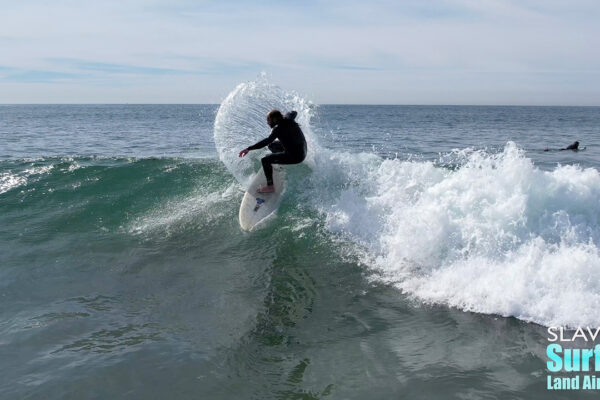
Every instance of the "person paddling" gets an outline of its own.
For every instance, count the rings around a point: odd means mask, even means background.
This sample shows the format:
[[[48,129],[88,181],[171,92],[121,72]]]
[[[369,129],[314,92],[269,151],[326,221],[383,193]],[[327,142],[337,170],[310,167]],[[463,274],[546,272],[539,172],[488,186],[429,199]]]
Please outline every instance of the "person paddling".
[[[251,146],[240,151],[239,157],[243,157],[247,155],[250,150],[257,150],[269,145],[269,148],[273,153],[262,158],[261,161],[266,179],[266,185],[258,188],[257,193],[271,193],[275,191],[273,183],[273,164],[297,164],[302,162],[306,158],[307,150],[307,144],[303,133],[300,127],[294,120],[297,115],[297,111],[292,111],[283,116],[279,110],[271,110],[267,115],[267,124],[272,128],[271,133],[268,137]]]
[[[576,141],[574,143],[570,145],[565,148],[561,148],[560,150],[571,150],[575,151],[579,150],[579,143],[580,142]]]
[[[580,150],[585,150],[585,147],[581,149],[579,149],[579,141],[575,141],[575,142],[565,148],[563,148],[557,149],[560,151],[571,150],[576,152]],[[551,151],[551,149],[547,148],[543,150],[546,151]]]

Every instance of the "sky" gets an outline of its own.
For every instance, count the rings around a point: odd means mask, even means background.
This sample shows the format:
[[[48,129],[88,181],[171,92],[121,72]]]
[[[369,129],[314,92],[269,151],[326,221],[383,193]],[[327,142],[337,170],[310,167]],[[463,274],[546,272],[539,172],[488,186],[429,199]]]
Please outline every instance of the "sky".
[[[273,84],[296,91],[317,104],[479,104],[502,105],[600,105],[600,2],[596,0],[383,0],[273,1],[105,0],[101,1],[35,0],[0,0],[0,103],[220,103],[238,83],[252,80],[265,71]]]

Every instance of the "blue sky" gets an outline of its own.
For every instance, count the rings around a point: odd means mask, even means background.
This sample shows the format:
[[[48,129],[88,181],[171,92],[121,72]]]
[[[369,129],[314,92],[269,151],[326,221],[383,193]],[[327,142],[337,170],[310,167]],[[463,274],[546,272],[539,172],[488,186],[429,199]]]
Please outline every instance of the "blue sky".
[[[211,1],[107,0],[100,2],[64,1],[0,1],[0,103],[218,103],[240,82],[250,80],[266,71],[273,82],[287,89],[294,89],[317,103],[400,104],[497,104],[600,105],[600,1],[521,0],[339,1]]]

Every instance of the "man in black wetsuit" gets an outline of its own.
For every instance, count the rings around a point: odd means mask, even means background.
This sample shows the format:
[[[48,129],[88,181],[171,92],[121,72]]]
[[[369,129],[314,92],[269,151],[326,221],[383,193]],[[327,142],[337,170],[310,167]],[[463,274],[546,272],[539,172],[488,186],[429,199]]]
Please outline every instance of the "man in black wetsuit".
[[[561,148],[560,150],[570,150],[577,151],[579,146],[579,142],[577,141],[574,142],[574,143],[570,145],[565,148]]]
[[[267,183],[266,185],[259,188],[256,192],[263,193],[269,193],[274,192],[273,179],[273,169],[272,164],[296,164],[300,163],[305,159],[307,151],[307,146],[305,138],[302,131],[299,126],[294,120],[297,114],[294,110],[284,116],[277,110],[271,110],[267,115],[267,124],[272,128],[270,136],[243,150],[239,153],[239,157],[243,157],[251,150],[259,149],[269,145],[269,148],[273,153],[262,158],[261,160]],[[278,138],[278,142],[273,142]]]

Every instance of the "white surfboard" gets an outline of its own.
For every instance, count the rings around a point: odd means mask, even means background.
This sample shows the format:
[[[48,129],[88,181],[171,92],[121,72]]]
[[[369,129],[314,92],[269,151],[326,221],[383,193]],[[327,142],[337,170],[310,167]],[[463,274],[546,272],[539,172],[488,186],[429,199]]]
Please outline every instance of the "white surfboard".
[[[266,179],[262,167],[258,172],[253,179],[250,186],[243,197],[239,212],[239,218],[240,226],[245,230],[250,231],[277,210],[285,187],[285,181],[284,179],[285,173],[282,167],[273,165],[273,181],[275,188],[275,192],[271,193],[258,193],[257,189],[261,186],[266,184]]]

